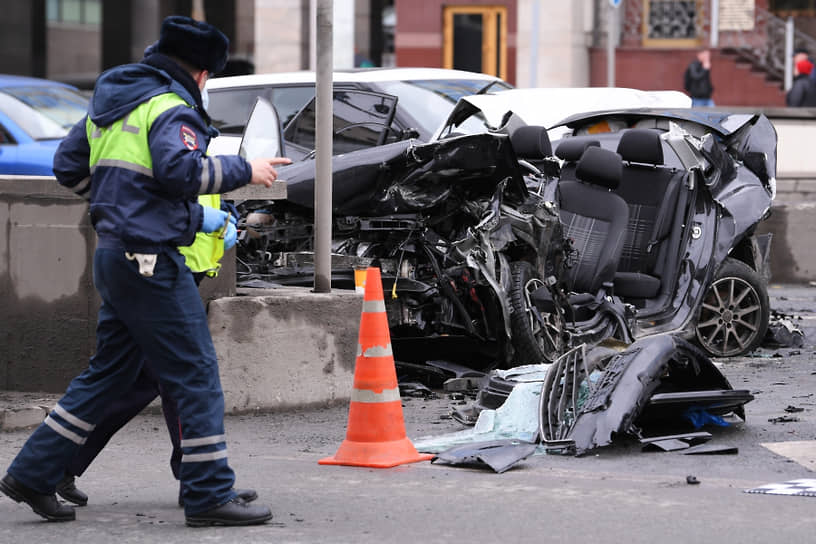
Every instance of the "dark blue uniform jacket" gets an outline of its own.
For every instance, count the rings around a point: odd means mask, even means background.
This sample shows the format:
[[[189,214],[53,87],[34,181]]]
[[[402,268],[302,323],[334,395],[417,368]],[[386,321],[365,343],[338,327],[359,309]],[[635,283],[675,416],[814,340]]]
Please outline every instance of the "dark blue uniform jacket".
[[[99,76],[87,114],[97,127],[107,127],[153,97],[169,92],[175,93],[193,107],[182,105],[172,107],[157,117],[148,131],[147,143],[152,161],[152,172],[114,165],[96,165],[92,174],[89,165],[90,153],[85,118],[77,123],[61,143],[54,158],[54,171],[59,183],[90,200],[91,220],[101,241],[118,243],[131,252],[155,253],[163,246],[190,245],[202,224],[202,207],[196,202],[198,194],[223,193],[247,184],[251,178],[251,166],[240,156],[207,157],[205,153],[213,130],[209,125],[209,118],[201,107],[200,93],[191,76],[165,57],[161,63],[147,61],[161,59],[161,55],[153,55],[139,63],[119,66]]]

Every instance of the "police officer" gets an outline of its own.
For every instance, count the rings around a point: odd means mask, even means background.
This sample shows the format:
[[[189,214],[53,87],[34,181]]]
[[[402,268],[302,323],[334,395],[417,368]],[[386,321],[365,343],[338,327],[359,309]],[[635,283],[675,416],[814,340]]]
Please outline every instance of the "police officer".
[[[116,67],[99,76],[86,119],[75,125],[60,145],[53,168],[60,184],[90,197],[90,214],[98,239],[93,268],[95,285],[101,298],[97,330],[97,349],[86,370],[73,380],[55,408],[29,438],[0,481],[0,491],[51,521],[75,520],[74,508],[59,503],[54,492],[73,456],[97,424],[105,406],[129,390],[142,369],[142,360],[149,359],[163,389],[178,406],[182,453],[180,477],[185,489],[184,499],[186,523],[191,526],[260,524],[273,517],[268,507],[249,504],[238,498],[233,488],[235,476],[228,463],[223,418],[224,402],[215,355],[203,305],[191,273],[177,247],[191,244],[197,231],[211,233],[228,227],[228,213],[198,204],[197,195],[227,192],[249,183],[270,186],[277,176],[274,166],[289,162],[285,159],[245,160],[237,156],[208,157],[205,152],[210,138],[209,121],[200,95],[209,74],[225,67],[229,41],[216,27],[184,17],[172,16],[163,21],[157,52],[140,63]]]
[[[128,392],[107,405],[103,415],[67,467],[65,477],[57,484],[56,493],[65,500],[79,506],[87,505],[88,496],[77,487],[75,479],[82,475],[116,432],[137,415],[157,397],[161,396],[162,410],[172,445],[170,463],[173,476],[180,480],[180,463],[182,456],[180,444],[178,414],[175,403],[162,389],[150,362],[146,360],[138,377]],[[198,232],[192,245],[179,248],[198,286],[204,278],[217,276],[224,252],[234,246],[238,235],[235,226],[238,211],[226,203],[222,206],[221,197],[217,193],[198,196],[199,204],[217,209],[232,208],[231,222],[222,230],[211,233]],[[256,490],[235,488],[236,495],[248,503],[258,498]],[[145,59],[158,52],[158,41],[147,48],[144,53]],[[182,507],[184,486],[180,485],[178,503]]]
[[[182,454],[180,443],[178,413],[174,401],[163,392],[150,362],[145,359],[141,372],[129,391],[105,407],[103,415],[67,467],[65,477],[57,484],[56,493],[65,500],[79,506],[87,505],[89,497],[77,487],[75,479],[82,475],[116,432],[137,415],[157,397],[161,396],[162,410],[172,445],[170,464],[174,478],[179,479]],[[185,257],[185,262],[192,272],[197,285],[206,277],[215,277],[220,269],[220,261],[225,251],[233,247],[237,238],[237,230],[231,222],[223,232],[197,233],[195,241],[191,246],[183,246],[178,249]],[[198,201],[201,205],[219,209],[221,205],[220,195],[200,195]],[[235,488],[236,495],[247,503],[258,498],[256,490]],[[178,504],[183,507],[183,484],[179,490]]]

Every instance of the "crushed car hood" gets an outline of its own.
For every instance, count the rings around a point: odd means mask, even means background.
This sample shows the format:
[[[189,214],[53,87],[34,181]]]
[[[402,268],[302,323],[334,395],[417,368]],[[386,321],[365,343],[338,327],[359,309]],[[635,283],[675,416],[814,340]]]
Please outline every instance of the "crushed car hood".
[[[333,157],[332,164],[333,188],[333,212],[338,215],[374,216],[421,211],[437,206],[453,193],[467,192],[469,198],[492,195],[500,181],[509,180],[508,190],[521,201],[528,194],[514,152],[507,136],[496,134],[478,134],[422,144],[414,140],[394,143]],[[315,160],[308,160],[280,168],[280,178],[287,180],[288,202],[306,208],[314,208]]]

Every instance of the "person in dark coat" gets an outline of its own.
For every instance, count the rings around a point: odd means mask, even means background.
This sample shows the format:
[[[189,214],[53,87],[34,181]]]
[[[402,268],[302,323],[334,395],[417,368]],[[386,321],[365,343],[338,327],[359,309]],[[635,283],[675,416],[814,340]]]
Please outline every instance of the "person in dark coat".
[[[812,62],[806,58],[798,60],[795,66],[793,83],[791,88],[786,95],[786,105],[790,107],[816,107],[816,82],[810,77],[814,66]]]
[[[698,52],[697,57],[687,68],[684,74],[684,88],[691,98],[692,98],[692,107],[705,106],[711,107],[715,105],[712,96],[714,89],[710,78],[711,60],[709,50],[703,50]]]
[[[286,159],[255,159],[250,162],[236,155],[209,156],[206,152],[213,133],[205,104],[205,84],[211,73],[219,73],[226,63],[229,41],[216,27],[187,17],[170,16],[162,24],[157,52],[144,62],[119,66],[106,71],[97,80],[87,116],[74,126],[60,144],[53,161],[58,183],[89,199],[90,218],[98,237],[93,266],[94,284],[101,299],[97,329],[97,349],[86,370],[76,377],[41,425],[33,432],[0,480],[0,491],[15,501],[27,503],[35,513],[51,521],[75,520],[75,509],[57,502],[55,490],[71,461],[105,415],[105,408],[133,387],[147,359],[161,387],[177,407],[181,451],[180,476],[184,489],[185,522],[191,526],[263,524],[272,517],[269,507],[243,502],[234,489],[235,475],[227,460],[223,397],[216,356],[203,304],[191,271],[178,247],[192,245],[197,232],[210,233],[229,228],[229,213],[197,203],[199,195],[222,194],[248,184],[271,186],[278,175],[273,166],[290,162]]]

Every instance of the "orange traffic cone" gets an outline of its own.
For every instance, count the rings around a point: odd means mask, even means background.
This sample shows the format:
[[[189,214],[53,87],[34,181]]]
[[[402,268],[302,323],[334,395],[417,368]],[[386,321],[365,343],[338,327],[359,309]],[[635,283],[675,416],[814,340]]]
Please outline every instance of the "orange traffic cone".
[[[361,466],[377,468],[384,468],[431,459],[433,455],[419,454],[406,435],[400,397],[392,351],[379,267],[367,270],[359,336],[359,342],[346,438],[342,443],[334,456],[319,460],[319,464]]]

